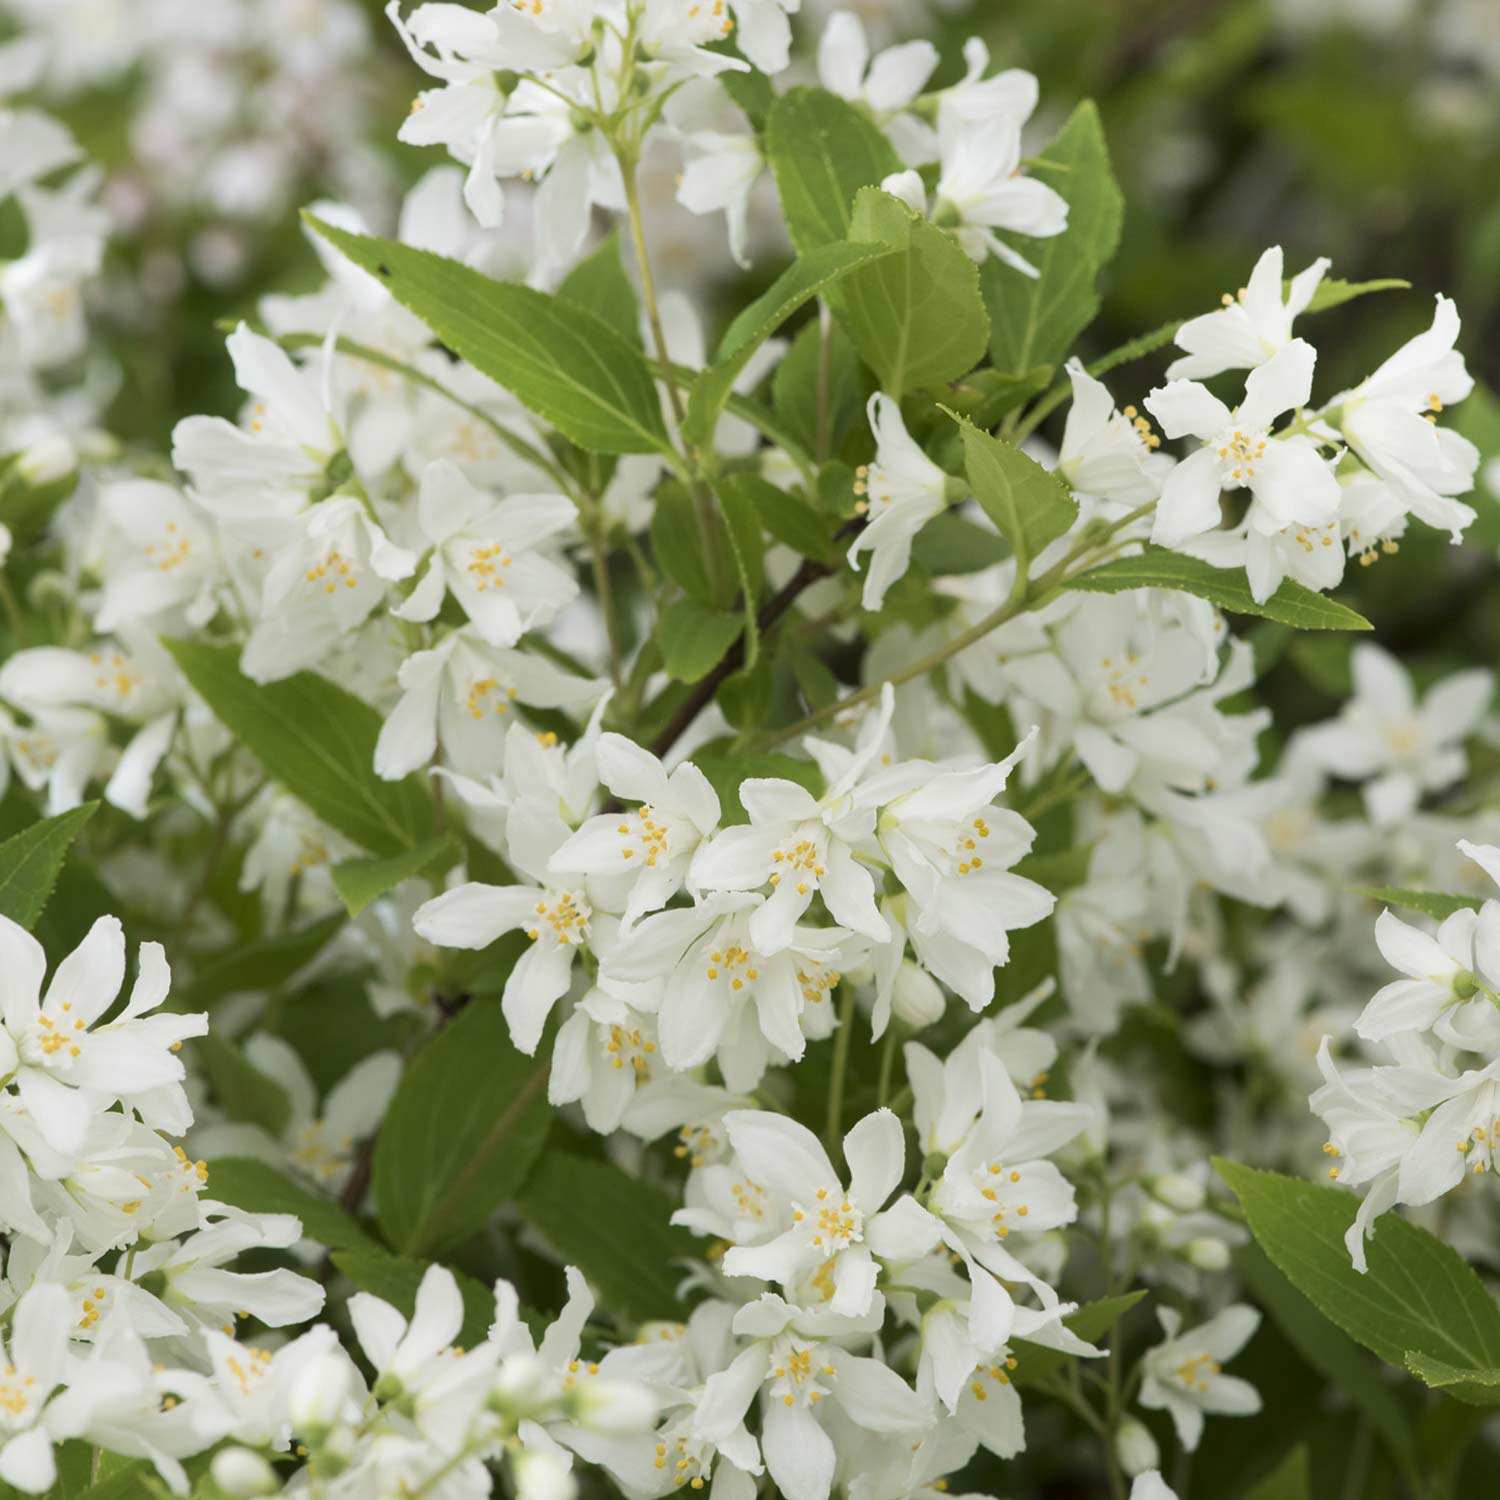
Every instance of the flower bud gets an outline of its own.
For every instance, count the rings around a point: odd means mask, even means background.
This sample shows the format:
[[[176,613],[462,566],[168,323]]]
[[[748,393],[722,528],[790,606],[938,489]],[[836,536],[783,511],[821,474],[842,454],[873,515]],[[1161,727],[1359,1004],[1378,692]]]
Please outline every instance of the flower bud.
[[[1135,1416],[1127,1415],[1120,1421],[1115,1440],[1116,1456],[1126,1476],[1133,1477],[1157,1467],[1159,1460],[1158,1445],[1148,1428]]]
[[[1200,1236],[1189,1241],[1183,1251],[1185,1259],[1197,1269],[1207,1272],[1220,1272],[1226,1270],[1230,1263],[1230,1248],[1222,1239],[1209,1236]]]
[[[34,443],[20,454],[16,462],[16,472],[31,488],[40,488],[60,480],[74,471],[78,462],[76,450],[68,438],[60,434],[53,434]]]
[[[944,1014],[945,1004],[943,993],[936,981],[910,959],[902,960],[895,977],[892,994],[893,1015],[916,1031],[939,1021]]]
[[[230,1447],[222,1450],[213,1457],[210,1470],[213,1481],[228,1500],[242,1500],[274,1493],[280,1488],[275,1473],[266,1459],[254,1451],[241,1447]]]
[[[490,1405],[497,1410],[515,1419],[530,1416],[558,1400],[561,1394],[561,1381],[537,1355],[521,1354],[505,1359],[495,1373],[491,1389]]]
[[[289,1414],[294,1428],[304,1439],[316,1442],[337,1422],[350,1394],[352,1370],[346,1357],[330,1353],[311,1359],[294,1379],[289,1396]]]
[[[518,1500],[572,1500],[576,1492],[576,1485],[568,1465],[554,1453],[536,1448],[523,1448],[514,1460],[513,1470]]]
[[[1164,1205],[1180,1213],[1195,1212],[1202,1208],[1206,1196],[1203,1187],[1191,1178],[1179,1173],[1170,1173],[1148,1179],[1146,1185],[1151,1195]]]
[[[604,1377],[582,1382],[575,1390],[575,1419],[579,1426],[590,1431],[619,1436],[643,1432],[652,1427],[658,1412],[658,1402],[649,1390],[638,1382]]]
[[[9,556],[12,547],[13,539],[10,529],[0,522],[0,567],[3,567]]]

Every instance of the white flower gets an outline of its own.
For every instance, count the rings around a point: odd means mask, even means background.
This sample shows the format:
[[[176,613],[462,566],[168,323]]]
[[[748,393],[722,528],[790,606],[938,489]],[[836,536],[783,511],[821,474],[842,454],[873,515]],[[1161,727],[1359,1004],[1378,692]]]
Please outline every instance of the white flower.
[[[356,1292],[347,1303],[356,1338],[375,1372],[379,1394],[423,1394],[431,1385],[447,1381],[454,1364],[453,1348],[464,1320],[464,1305],[454,1275],[444,1266],[430,1265],[422,1277],[410,1320],[389,1304],[366,1292]]]
[[[724,1256],[724,1272],[775,1282],[794,1299],[805,1282],[818,1289],[835,1315],[861,1317],[873,1306],[877,1271],[866,1238],[867,1228],[875,1233],[878,1213],[898,1185],[904,1169],[904,1145],[900,1121],[887,1109],[880,1109],[857,1123],[844,1138],[844,1153],[850,1168],[850,1184],[845,1189],[820,1143],[806,1127],[784,1116],[764,1111],[732,1111],[724,1117],[733,1147],[746,1175],[791,1206],[791,1226],[767,1242],[732,1247]]]
[[[39,1494],[51,1488],[57,1476],[52,1444],[74,1434],[62,1420],[65,1408],[51,1398],[65,1376],[70,1319],[67,1294],[59,1287],[41,1283],[25,1293],[17,1305],[8,1348],[0,1343],[0,1364],[5,1368],[0,1383],[5,1399],[0,1401],[0,1479],[28,1493]]]
[[[1249,525],[1266,535],[1296,524],[1324,526],[1336,519],[1340,490],[1314,439],[1303,435],[1275,438],[1269,432],[1278,415],[1304,407],[1310,399],[1315,353],[1311,346],[1296,338],[1247,378],[1245,400],[1232,412],[1197,381],[1175,381],[1153,390],[1144,403],[1170,439],[1189,435],[1202,439],[1203,447],[1177,465],[1166,478],[1151,535],[1156,543],[1173,548],[1220,523],[1220,495],[1223,490],[1245,488],[1250,491]]]
[[[1330,264],[1327,258],[1319,258],[1284,286],[1283,253],[1279,245],[1263,251],[1245,287],[1235,297],[1225,294],[1222,309],[1189,320],[1178,329],[1174,340],[1186,354],[1167,367],[1168,380],[1204,380],[1230,369],[1251,369],[1264,363],[1291,342],[1293,320],[1306,309]]]
[[[749,826],[725,828],[703,844],[693,862],[688,883],[692,889],[747,891],[771,884],[771,898],[750,918],[749,935],[757,953],[774,954],[790,944],[795,926],[818,893],[835,921],[878,942],[888,939],[889,929],[875,905],[873,876],[855,859],[854,846],[870,838],[875,814],[855,796],[861,778],[878,753],[895,704],[889,684],[882,695],[880,712],[866,717],[855,754],[840,750],[829,761],[845,758],[821,800],[796,783],[778,778],[752,778],[741,783],[739,798],[750,818]],[[815,754],[838,749],[808,740]]]
[[[747,250],[749,198],[765,164],[756,136],[750,133],[736,134],[704,129],[687,134],[684,145],[690,150],[678,186],[677,201],[692,214],[704,214],[725,211],[731,255],[741,268],[749,265]]]
[[[41,992],[47,961],[39,944],[15,922],[0,916],[0,1049],[6,1056],[0,1071],[58,1150],[71,1153],[81,1150],[92,1114],[116,1100],[138,1109],[151,1125],[181,1132],[192,1117],[180,1085],[185,1072],[174,1048],[185,1038],[207,1032],[207,1017],[201,1013],[148,1015],[166,999],[171,978],[160,944],[141,945],[138,978],[119,1017],[103,1025],[96,1024],[114,1002],[124,977],[125,945],[121,924],[113,917],[99,918],[81,944],[58,965],[44,996]]]
[[[315,664],[386,601],[386,583],[410,577],[417,563],[412,554],[394,545],[358,498],[339,494],[323,501],[291,521],[265,523],[271,533],[266,550],[271,555],[261,592],[258,622],[253,626],[241,657],[241,670],[255,682],[274,682]]]
[[[1076,491],[1134,507],[1158,497],[1164,474],[1172,465],[1155,452],[1161,442],[1132,406],[1119,413],[1105,384],[1090,375],[1075,357],[1066,364],[1072,387],[1072,396],[1055,471]]]
[[[100,509],[131,549],[123,556],[113,551],[108,555],[105,588],[95,619],[96,628],[107,632],[128,621],[151,618],[180,608],[189,627],[201,627],[209,621],[217,604],[212,590],[222,571],[213,529],[203,511],[174,487],[152,480],[132,479],[106,486],[100,496]]]
[[[475,882],[465,883],[422,905],[413,921],[419,935],[441,947],[482,949],[507,932],[522,929],[532,942],[508,976],[501,1003],[514,1045],[527,1056],[534,1053],[552,1006],[568,991],[576,953],[589,940],[594,908],[585,880],[555,876],[549,872],[549,860],[569,835],[558,814],[540,803],[527,801],[513,809],[508,820],[507,845],[510,864],[535,883],[498,887]]]
[[[1197,1448],[1206,1414],[1252,1415],[1261,1409],[1260,1395],[1247,1381],[1222,1374],[1222,1366],[1240,1352],[1259,1326],[1260,1312],[1244,1304],[1234,1304],[1190,1331],[1181,1333],[1182,1316],[1174,1308],[1158,1307],[1158,1318],[1167,1337],[1144,1356],[1140,1405],[1169,1412],[1183,1447],[1190,1452]]]
[[[758,894],[718,893],[687,909],[666,911],[642,920],[608,955],[600,982],[657,1009],[663,1059],[677,1071],[696,1067],[716,1055],[727,1086],[742,1093],[756,1088],[772,1055],[794,1061],[803,1057],[807,1035],[827,1034],[813,1023],[816,1010],[831,1010],[828,1000],[863,941],[840,929],[796,925],[787,944],[771,954],[757,950],[751,932],[754,916],[765,903]]]
[[[800,9],[801,0],[728,0],[738,24],[736,39],[740,50],[756,69],[767,74],[777,74],[788,66],[791,31],[788,13],[796,14]]]
[[[1371,819],[1382,826],[1395,823],[1413,813],[1425,793],[1439,791],[1461,779],[1468,765],[1462,745],[1487,710],[1494,691],[1493,673],[1477,668],[1454,674],[1433,686],[1418,704],[1409,674],[1396,658],[1372,643],[1356,645],[1351,658],[1354,694],[1335,719],[1303,731],[1298,737],[1298,754],[1333,777],[1362,782],[1364,801]]]
[[[1008,931],[1031,926],[1051,914],[1056,899],[1041,886],[1009,871],[1030,850],[1036,832],[1020,815],[993,802],[1027,745],[1026,741],[1003,761],[971,770],[944,772],[919,761],[874,774],[860,795],[881,805],[875,835],[916,912],[916,922],[907,924],[923,963],[977,1010],[993,998],[993,969],[1009,961]]]
[[[910,160],[931,154],[928,129],[905,113],[923,90],[941,58],[930,41],[916,40],[887,48],[871,60],[867,34],[862,20],[852,11],[838,10],[825,22],[819,42],[816,61],[821,86],[847,100],[864,104],[884,130],[891,134],[903,156]]]
[[[197,500],[216,514],[231,521],[267,516],[295,516],[313,495],[329,492],[344,444],[329,403],[330,393],[307,371],[298,368],[274,341],[255,333],[242,323],[226,342],[240,387],[253,399],[243,429],[221,418],[193,416],[178,423],[173,435],[173,464],[190,477]],[[325,373],[330,355],[322,356]]]
[[[833,1438],[818,1419],[825,1397],[857,1427],[879,1435],[920,1432],[930,1421],[925,1405],[883,1361],[852,1354],[833,1340],[843,1335],[876,1332],[883,1310],[877,1307],[865,1320],[842,1317],[825,1310],[803,1311],[768,1292],[739,1310],[734,1319],[734,1333],[755,1340],[725,1369],[708,1378],[692,1429],[697,1438],[721,1444],[738,1430],[751,1403],[763,1386],[761,1448],[770,1477],[787,1500],[828,1500],[839,1455]]]
[[[436,616],[447,591],[452,593],[480,635],[493,646],[510,647],[528,630],[546,624],[579,593],[574,577],[538,550],[538,544],[569,527],[576,518],[576,507],[561,495],[512,495],[495,504],[467,479],[454,463],[441,459],[428,464],[421,477],[418,517],[425,539],[433,548],[426,570],[408,599],[392,613],[404,620],[429,621]]]
[[[1337,421],[1345,441],[1361,460],[1395,491],[1406,507],[1428,525],[1450,531],[1455,543],[1476,515],[1472,508],[1451,498],[1471,490],[1480,455],[1474,445],[1454,431],[1436,425],[1437,413],[1468,396],[1474,384],[1455,345],[1460,326],[1457,310],[1450,298],[1438,296],[1431,328],[1404,344],[1356,388],[1331,404],[1341,409]]]
[[[598,697],[604,684],[564,672],[545,659],[523,651],[491,646],[469,626],[453,632],[432,649],[415,653],[402,664],[398,678],[403,694],[383,725],[376,747],[375,768],[379,776],[395,781],[430,761],[440,746],[449,767],[473,777],[494,769],[496,758],[496,718],[505,716],[514,704],[553,708],[577,705]]]
[[[966,253],[977,262],[992,253],[1026,276],[1037,277],[1038,269],[994,232],[1000,230],[1036,239],[1060,235],[1068,228],[1068,204],[1052,187],[1022,173],[1021,122],[983,116],[972,118],[945,98],[939,112],[938,134],[940,167],[932,219],[941,227],[950,228]]]
[[[691,860],[701,844],[716,828],[720,813],[718,797],[700,769],[685,761],[668,774],[659,759],[621,734],[606,733],[598,737],[595,756],[599,780],[616,797],[640,804],[637,808],[592,817],[560,847],[551,860],[551,869],[561,873],[631,877],[630,894],[622,916],[622,933],[627,935],[641,915],[662,909],[682,887]]]
[[[867,610],[880,610],[889,587],[907,572],[914,537],[927,523],[947,508],[950,477],[909,437],[897,401],[879,392],[870,397],[867,416],[877,444],[872,464],[857,471],[859,478],[856,488],[869,519],[849,548],[848,560],[857,572],[861,553],[872,553],[863,588],[862,607]]]

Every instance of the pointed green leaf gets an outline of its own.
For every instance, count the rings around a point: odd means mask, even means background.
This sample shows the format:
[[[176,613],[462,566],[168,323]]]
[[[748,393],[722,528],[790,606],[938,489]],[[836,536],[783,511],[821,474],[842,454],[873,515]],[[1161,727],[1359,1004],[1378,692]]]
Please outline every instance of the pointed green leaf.
[[[1381,291],[1410,289],[1411,283],[1400,279],[1387,278],[1355,283],[1340,279],[1325,277],[1319,284],[1304,312],[1313,313],[1332,308],[1367,294]]]
[[[1022,240],[1018,248],[1040,274],[1032,279],[993,256],[983,267],[984,290],[991,323],[990,348],[995,368],[1015,376],[1041,365],[1059,365],[1098,311],[1097,275],[1115,253],[1123,217],[1123,199],[1112,172],[1107,146],[1096,106],[1087,100],[1079,104],[1057,137],[1043,149],[1031,175],[1060,193],[1070,206],[1067,229],[1056,237]]]
[[[0,913],[28,930],[36,925],[53,891],[72,842],[97,809],[98,802],[89,802],[56,816],[38,821],[0,844]]]
[[[378,1218],[386,1240],[404,1252],[423,1257],[458,1243],[483,1226],[497,1207],[514,1196],[542,1148],[550,1118],[546,1097],[547,1066],[515,1050],[498,999],[476,999],[422,1049],[407,1068],[381,1127],[374,1158],[373,1185]]]
[[[1464,896],[1391,887],[1360,887],[1350,887],[1351,894],[1360,895],[1388,906],[1414,911],[1440,922],[1457,911],[1478,909],[1484,899],[1479,896]]]
[[[1445,1374],[1444,1390],[1469,1404],[1490,1405],[1497,1392],[1486,1376],[1500,1366],[1500,1307],[1474,1271],[1451,1246],[1392,1211],[1381,1216],[1376,1234],[1366,1242],[1368,1272],[1355,1271],[1343,1239],[1353,1224],[1359,1200],[1352,1193],[1217,1159],[1214,1165],[1240,1201],[1256,1241],[1286,1278],[1337,1326],[1395,1368],[1411,1368],[1412,1357]]]
[[[1127,1313],[1148,1294],[1143,1289],[1084,1304],[1063,1319],[1068,1328],[1086,1342],[1093,1343],[1107,1336]],[[1041,1384],[1074,1357],[1058,1350],[1017,1339],[1016,1344],[1017,1367],[1013,1376],[1016,1384],[1023,1386]]]
[[[638,301],[635,288],[623,260],[620,232],[614,231],[607,235],[592,252],[578,261],[557,287],[557,298],[582,308],[610,326],[625,341],[638,347],[642,343]]]
[[[687,442],[699,447],[709,442],[735,382],[753,356],[790,315],[854,270],[893,254],[892,248],[882,244],[836,242],[814,248],[798,258],[773,285],[735,318],[722,340],[713,364],[699,374],[691,391],[683,435]]]
[[[1312,1500],[1312,1494],[1307,1447],[1300,1445],[1287,1454],[1286,1458],[1269,1474],[1252,1486],[1245,1494],[1244,1500]]]
[[[538,1230],[567,1262],[577,1265],[601,1293],[606,1306],[638,1321],[673,1317],[677,1307],[676,1288],[683,1272],[679,1263],[699,1256],[701,1247],[690,1233],[669,1223],[675,1205],[673,1199],[651,1183],[632,1177],[610,1163],[585,1159],[561,1150],[548,1151],[516,1202],[524,1221]],[[600,1226],[608,1226],[609,1234],[601,1235]]]
[[[668,675],[681,682],[696,682],[712,670],[743,632],[743,617],[707,608],[691,599],[679,599],[665,610],[658,625],[657,635]]]
[[[354,263],[384,283],[395,299],[421,319],[450,351],[499,384],[579,446],[601,454],[671,451],[656,386],[642,352],[588,309],[519,284],[494,280],[460,263],[423,250],[339,229],[308,215],[309,224]]]
[[[1065,533],[1076,519],[1079,506],[1064,482],[1016,447],[977,429],[965,419],[955,417],[962,435],[967,475],[975,498],[1018,555],[1030,562],[1052,541]]]
[[[189,682],[225,727],[257,758],[268,773],[328,825],[377,856],[409,852],[430,836],[433,823],[432,799],[421,779],[414,774],[398,782],[382,781],[374,772],[374,751],[383,720],[375,708],[326,679],[305,671],[275,683],[253,683],[238,670],[238,648],[188,640],[167,640],[166,644]]]
[[[768,116],[763,147],[776,182],[787,229],[799,255],[849,236],[854,196],[861,187],[874,186],[903,167],[898,155],[874,122],[853,105],[826,90],[796,86],[777,99]]]
[[[356,917],[374,901],[407,880],[423,876],[432,878],[441,874],[457,862],[462,853],[461,845],[451,833],[428,840],[409,851],[382,858],[354,858],[341,861],[332,866],[330,873],[334,886],[351,917]]]
[[[1218,568],[1197,558],[1155,547],[1147,547],[1141,554],[1117,559],[1068,580],[1067,588],[1091,592],[1114,593],[1140,588],[1163,588],[1187,592],[1208,600],[1227,612],[1259,616],[1302,630],[1370,630],[1370,622],[1348,606],[1311,590],[1288,577],[1265,603],[1256,603],[1242,570]]]

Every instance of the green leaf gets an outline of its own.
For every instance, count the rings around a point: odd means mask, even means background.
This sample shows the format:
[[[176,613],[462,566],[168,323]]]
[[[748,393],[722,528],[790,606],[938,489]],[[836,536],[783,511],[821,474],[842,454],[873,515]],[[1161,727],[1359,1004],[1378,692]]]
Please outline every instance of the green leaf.
[[[707,569],[693,498],[682,485],[669,480],[660,486],[656,493],[650,531],[653,555],[663,572],[687,594],[702,605],[713,608],[725,607],[730,601],[724,590],[716,586]],[[723,534],[722,523],[715,511],[713,519],[716,541],[723,543],[720,552],[727,551],[728,541]]]
[[[1116,559],[1069,580],[1066,587],[1090,592],[1115,593],[1138,588],[1164,588],[1187,592],[1208,600],[1227,612],[1260,616],[1302,630],[1370,630],[1370,622],[1351,608],[1287,578],[1264,604],[1255,602],[1244,574],[1238,570],[1217,568],[1199,559],[1156,547],[1147,547],[1140,555]]]
[[[1325,277],[1319,284],[1305,309],[1306,313],[1314,313],[1332,308],[1367,294],[1381,291],[1410,289],[1411,283],[1400,279],[1387,278],[1355,283],[1340,279]]]
[[[980,292],[978,268],[954,240],[893,196],[872,186],[858,191],[849,236],[858,242],[885,245],[896,253],[851,272],[840,285],[839,310],[842,323],[866,363],[874,370],[884,391],[897,400],[910,390],[941,384],[967,373],[983,358],[988,336],[988,319]]]
[[[708,608],[691,599],[679,599],[669,606],[662,615],[657,632],[667,674],[677,680],[691,683],[699,680],[715,667],[742,633],[744,621],[741,617]]]
[[[831,562],[836,554],[824,516],[796,496],[782,490],[758,474],[746,472],[734,476],[735,490],[753,503],[760,523],[770,535],[803,556],[824,563]]]
[[[524,1056],[513,1047],[498,1001],[473,1001],[418,1053],[406,1070],[382,1126],[374,1156],[373,1181],[377,1216],[387,1241],[403,1252],[422,1257],[460,1242],[485,1224],[495,1209],[515,1195],[541,1149],[550,1120],[545,1094],[547,1065]]]
[[[61,814],[38,821],[0,844],[0,913],[28,930],[34,927],[41,916],[52,893],[72,842],[97,809],[98,802],[88,802]]]
[[[955,417],[962,435],[967,475],[977,501],[1018,555],[1028,564],[1047,544],[1065,533],[1077,518],[1078,506],[1062,479],[1044,469],[1020,449],[977,429],[964,419]]]
[[[1236,1266],[1258,1302],[1265,1308],[1285,1338],[1312,1368],[1364,1412],[1383,1444],[1408,1471],[1420,1464],[1418,1445],[1405,1409],[1376,1362],[1312,1306],[1273,1264],[1257,1245],[1244,1246],[1235,1256]]]
[[[195,1039],[195,1046],[208,1074],[219,1104],[232,1120],[249,1122],[260,1126],[273,1137],[279,1137],[286,1129],[291,1117],[290,1099],[281,1085],[254,1065],[236,1046],[210,1033]]]
[[[691,390],[683,435],[686,442],[699,447],[709,442],[734,384],[752,357],[784,321],[805,304],[856,269],[893,253],[883,244],[834,242],[814,248],[798,258],[768,290],[737,315],[722,339],[713,364],[699,374]]]
[[[691,1234],[668,1223],[676,1202],[653,1184],[628,1176],[612,1164],[580,1158],[565,1151],[548,1150],[516,1203],[524,1220],[542,1233],[566,1262],[577,1265],[602,1295],[607,1306],[637,1321],[674,1316],[681,1270],[674,1263],[697,1257],[700,1248]]]
[[[174,991],[174,1000],[184,1010],[203,1010],[226,995],[278,989],[290,981],[317,956],[345,924],[345,913],[338,910],[301,928],[244,943],[202,966],[188,984]]]
[[[849,236],[854,198],[860,187],[873,186],[903,167],[893,147],[869,117],[833,93],[818,88],[794,87],[778,99],[768,114],[763,148],[775,179],[788,232],[799,255]]]
[[[1001,537],[950,510],[941,513],[923,527],[914,540],[911,557],[934,576],[952,576],[981,571],[1010,556],[1010,548]]]
[[[1300,1445],[1288,1453],[1285,1459],[1269,1474],[1245,1492],[1244,1500],[1313,1500],[1307,1447]]]
[[[636,290],[624,265],[619,231],[608,234],[591,253],[577,262],[557,287],[557,298],[582,308],[608,325],[626,342],[641,346],[641,334]]]
[[[422,780],[413,774],[398,782],[382,781],[374,772],[374,751],[383,720],[375,708],[324,678],[305,671],[278,682],[257,684],[242,675],[237,664],[238,648],[180,639],[165,642],[187,679],[224,726],[258,759],[267,772],[325,823],[375,855],[393,855],[414,849],[430,835],[433,824],[432,800]]]
[[[1408,1350],[1405,1357],[1407,1368],[1428,1386],[1441,1389],[1470,1384],[1494,1392],[1488,1404],[1500,1404],[1500,1368],[1473,1369],[1453,1365],[1434,1356],[1427,1355],[1415,1350]]]
[[[391,1255],[375,1250],[338,1249],[330,1256],[334,1266],[360,1289],[390,1304],[409,1319],[413,1315],[418,1288],[431,1263],[410,1257]],[[463,1348],[472,1348],[484,1341],[495,1318],[495,1306],[493,1294],[475,1278],[450,1267],[463,1300],[464,1320],[457,1339]]]
[[[607,453],[670,452],[656,386],[643,354],[604,321],[583,307],[518,284],[496,281],[464,265],[431,252],[345,231],[307,215],[307,222],[354,263],[375,276],[455,354],[511,392],[520,401],[585,450]]]
[[[210,1161],[208,1168],[212,1197],[249,1212],[293,1214],[301,1221],[306,1237],[332,1249],[380,1249],[377,1243],[337,1201],[299,1182],[267,1162],[247,1157],[225,1157]]]
[[[757,503],[755,486],[758,476],[735,474],[719,479],[715,489],[739,580],[745,639],[745,669],[752,672],[758,663],[760,642],[758,612],[759,597],[765,581],[764,568],[765,546]]]
[[[1100,305],[1095,283],[1100,270],[1114,254],[1123,220],[1123,200],[1111,170],[1108,151],[1096,105],[1088,99],[1078,105],[1057,137],[1045,147],[1031,175],[1059,192],[1069,205],[1068,228],[1056,237],[1028,240],[1019,248],[1040,274],[1033,279],[992,256],[982,273],[991,326],[990,347],[995,368],[1013,375],[1062,362],[1079,333],[1092,321]]]
[[[153,1500],[157,1493],[165,1497],[169,1492],[165,1483],[159,1480],[152,1465],[144,1459],[132,1459],[123,1467],[82,1492],[78,1500],[149,1500]]]
[[[1483,898],[1478,896],[1471,897],[1390,887],[1357,886],[1349,888],[1351,894],[1363,896],[1391,907],[1414,911],[1440,922],[1459,910],[1475,910],[1481,906]]]
[[[1343,1239],[1354,1221],[1358,1201],[1351,1193],[1216,1159],[1217,1170],[1238,1197],[1257,1242],[1287,1279],[1339,1328],[1393,1366],[1410,1369],[1413,1356],[1428,1369],[1458,1372],[1443,1385],[1452,1395],[1471,1404],[1489,1405],[1500,1392],[1485,1380],[1500,1365],[1500,1308],[1471,1267],[1446,1243],[1394,1213],[1384,1215],[1366,1247],[1368,1270],[1363,1276],[1352,1267]]]
[[[452,834],[445,834],[426,841],[410,851],[382,858],[350,858],[332,865],[330,873],[335,888],[351,917],[356,917],[374,901],[407,880],[423,876],[435,878],[456,863],[462,853],[462,847]]]
[[[772,379],[772,397],[779,420],[807,451],[819,457],[838,452],[847,436],[862,420],[872,385],[846,332],[830,315],[825,341],[821,320],[811,320],[798,332]]]
[[[1064,1318],[1063,1322],[1084,1341],[1094,1343],[1108,1335],[1123,1317],[1148,1294],[1141,1289],[1085,1304]],[[1016,1383],[1023,1386],[1045,1383],[1053,1373],[1076,1356],[1017,1338],[1015,1347],[1018,1364],[1013,1376]]]

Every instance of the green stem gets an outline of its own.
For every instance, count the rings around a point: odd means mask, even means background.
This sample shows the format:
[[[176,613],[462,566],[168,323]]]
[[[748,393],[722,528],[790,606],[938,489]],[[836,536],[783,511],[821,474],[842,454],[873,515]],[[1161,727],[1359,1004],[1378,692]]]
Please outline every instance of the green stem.
[[[834,1041],[834,1051],[824,1135],[825,1145],[831,1159],[840,1151],[845,1084],[853,1027],[855,1000],[854,987],[845,981],[840,1004],[838,1027]]]
[[[884,1106],[887,1100],[892,1079],[897,1033],[895,1020],[893,1016],[888,1024],[882,1048],[877,1095],[878,1106]]]

